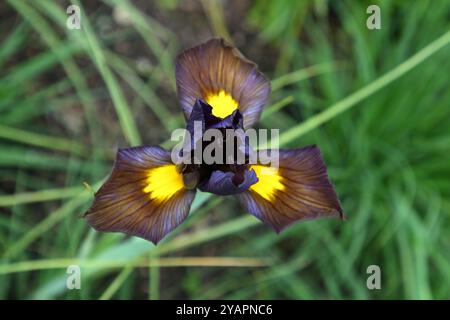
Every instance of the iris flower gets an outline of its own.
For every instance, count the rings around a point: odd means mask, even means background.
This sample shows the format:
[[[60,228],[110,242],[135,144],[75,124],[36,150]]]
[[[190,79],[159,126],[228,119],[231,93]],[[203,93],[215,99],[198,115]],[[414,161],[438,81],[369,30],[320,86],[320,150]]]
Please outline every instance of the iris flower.
[[[187,217],[197,189],[219,195],[235,195],[248,212],[269,225],[278,233],[294,222],[322,217],[344,217],[338,198],[330,181],[319,149],[315,145],[302,148],[259,151],[256,154],[279,152],[279,165],[275,168],[260,162],[197,164],[181,164],[172,162],[171,152],[158,146],[142,146],[118,150],[111,175],[97,192],[92,207],[84,214],[88,222],[96,230],[108,232],[122,232],[149,240],[156,244]],[[192,133],[195,121],[200,122],[202,132],[212,128],[221,130],[230,129],[234,130],[250,128],[257,122],[270,94],[270,83],[253,62],[249,61],[235,48],[221,39],[212,39],[179,55],[176,61],[176,78],[178,97],[187,121],[186,130]],[[238,151],[248,160],[250,147],[246,142]],[[191,138],[191,152],[195,149],[197,141]]]

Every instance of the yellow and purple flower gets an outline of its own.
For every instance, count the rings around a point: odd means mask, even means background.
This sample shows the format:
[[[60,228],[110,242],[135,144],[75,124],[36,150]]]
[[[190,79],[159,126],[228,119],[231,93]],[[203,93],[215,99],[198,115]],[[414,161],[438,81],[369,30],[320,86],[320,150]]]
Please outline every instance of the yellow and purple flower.
[[[328,178],[326,168],[318,148],[314,146],[290,150],[262,150],[255,152],[257,161],[249,161],[253,152],[245,136],[233,150],[245,160],[237,162],[235,153],[232,159],[225,159],[226,153],[218,162],[208,163],[201,161],[175,162],[172,153],[157,146],[146,146],[123,149],[118,151],[111,175],[95,195],[94,203],[85,215],[90,225],[100,231],[117,231],[141,237],[156,243],[181,223],[187,216],[197,189],[219,195],[235,195],[246,210],[279,232],[295,221],[325,217],[343,217],[343,212],[333,187]],[[189,147],[184,156],[195,161],[195,150],[203,151],[209,146],[198,144],[205,132],[212,130],[239,132],[249,128],[257,122],[270,94],[270,83],[253,62],[246,59],[238,50],[221,39],[213,39],[178,55],[176,63],[176,79],[179,100],[187,121],[186,132],[190,133],[188,140]],[[275,152],[278,157],[278,166],[258,160]],[[201,127],[200,139],[195,138],[194,128],[196,123]],[[227,137],[218,143],[225,146]]]

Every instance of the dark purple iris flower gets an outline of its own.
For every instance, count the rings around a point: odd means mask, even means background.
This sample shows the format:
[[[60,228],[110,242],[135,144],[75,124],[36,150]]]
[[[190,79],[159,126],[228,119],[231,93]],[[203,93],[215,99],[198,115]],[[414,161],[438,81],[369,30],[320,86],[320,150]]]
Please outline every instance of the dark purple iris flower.
[[[257,122],[270,93],[270,83],[253,62],[246,59],[238,50],[221,39],[214,39],[184,52],[177,57],[176,68],[177,89],[180,103],[187,120],[186,130],[189,134],[187,150],[183,150],[177,157],[191,160],[186,162],[174,162],[171,152],[156,146],[143,146],[119,150],[111,175],[95,195],[94,203],[84,216],[91,226],[100,231],[121,232],[141,237],[156,243],[181,223],[187,216],[197,189],[219,195],[235,195],[248,212],[269,225],[278,233],[293,222],[321,217],[344,217],[338,198],[329,179],[319,149],[315,146],[289,150],[280,149],[254,151],[243,132]],[[214,142],[216,161],[211,163],[201,157]],[[220,138],[205,143],[206,133],[213,128],[222,134]],[[275,152],[278,156],[277,167],[260,160]],[[196,123],[201,128],[200,136],[195,133]],[[233,138],[232,152],[226,147]],[[255,154],[257,162],[251,161]],[[229,131],[236,135],[228,136]],[[200,151],[200,160],[196,151]]]

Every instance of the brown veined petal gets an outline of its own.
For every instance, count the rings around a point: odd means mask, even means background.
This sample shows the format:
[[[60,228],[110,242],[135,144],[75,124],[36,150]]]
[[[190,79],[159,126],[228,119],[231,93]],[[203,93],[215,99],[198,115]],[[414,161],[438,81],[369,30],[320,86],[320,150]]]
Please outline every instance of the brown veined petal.
[[[263,107],[267,102],[270,91],[270,83],[267,79],[258,69],[256,64],[248,60],[234,47],[221,39],[211,39],[205,43],[187,50],[179,55],[176,62],[176,79],[178,96],[186,117],[188,119],[196,99],[202,99],[213,107],[213,115],[224,118],[238,108],[243,115],[245,128],[249,127],[258,121]]]
[[[252,165],[250,168],[254,169],[258,178],[258,182],[250,187],[248,191],[237,195],[242,205],[252,214],[264,222],[272,226],[278,233],[294,222],[300,220],[308,220],[323,217],[344,217],[338,198],[334,189],[328,178],[327,171],[319,150],[316,146],[309,146],[304,148],[289,150],[279,150],[279,168],[274,168],[262,165]]]
[[[98,231],[113,232],[122,232],[149,240],[156,244],[167,234],[180,224],[188,215],[190,207],[195,195],[195,191],[185,189],[182,175],[178,172],[176,167],[171,161],[170,152],[158,147],[138,147],[118,150],[116,160],[111,175],[95,195],[94,203],[84,216],[89,224]]]

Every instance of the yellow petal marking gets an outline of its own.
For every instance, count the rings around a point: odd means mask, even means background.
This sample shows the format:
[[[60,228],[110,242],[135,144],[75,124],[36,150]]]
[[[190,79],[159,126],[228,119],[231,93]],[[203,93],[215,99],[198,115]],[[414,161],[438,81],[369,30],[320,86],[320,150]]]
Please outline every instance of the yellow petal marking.
[[[163,202],[170,198],[180,190],[184,188],[182,176],[176,169],[176,166],[171,164],[172,165],[166,165],[159,167],[153,168],[148,171],[146,181],[147,185],[144,187],[143,192],[148,193],[150,198],[159,202]]]
[[[274,199],[276,192],[284,190],[285,186],[282,182],[283,178],[279,173],[277,168],[270,167],[261,165],[252,165],[251,167],[255,172],[258,179],[258,182],[251,186],[249,189],[257,193],[266,200],[271,201]]]
[[[212,114],[217,117],[224,118],[231,114],[238,108],[238,104],[236,100],[228,93],[221,89],[219,92],[207,94],[205,98],[206,102],[212,107]]]

